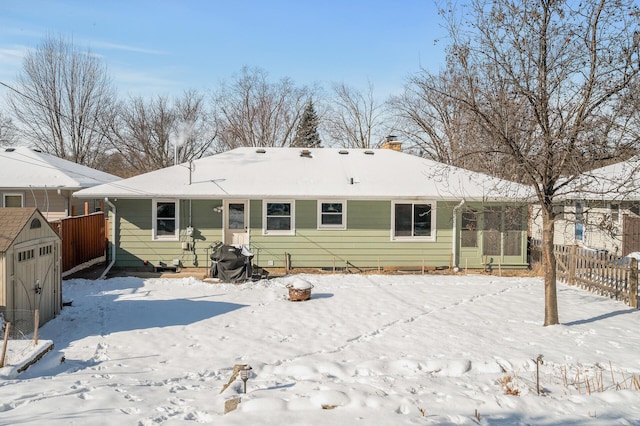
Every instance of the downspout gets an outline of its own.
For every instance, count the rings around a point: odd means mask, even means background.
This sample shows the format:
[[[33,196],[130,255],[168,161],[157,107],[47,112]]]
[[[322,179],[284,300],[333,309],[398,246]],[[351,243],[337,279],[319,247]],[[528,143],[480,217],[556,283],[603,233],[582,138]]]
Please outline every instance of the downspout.
[[[251,228],[251,213],[250,204],[251,200],[247,198],[247,245],[250,252],[251,242],[251,234],[250,236]]]
[[[106,196],[104,200],[106,204],[108,204],[112,212],[112,218],[111,223],[112,227],[111,234],[112,238],[111,239],[111,249],[112,247],[111,261],[99,278],[100,280],[104,279],[109,271],[115,263],[116,259],[116,246],[115,242],[116,236],[116,206],[108,200]]]
[[[453,224],[452,233],[453,237],[452,242],[452,247],[453,267],[454,271],[458,271],[457,241],[458,243],[457,226],[457,216],[458,210],[466,203],[464,198],[460,203],[453,208],[453,221],[452,219]]]

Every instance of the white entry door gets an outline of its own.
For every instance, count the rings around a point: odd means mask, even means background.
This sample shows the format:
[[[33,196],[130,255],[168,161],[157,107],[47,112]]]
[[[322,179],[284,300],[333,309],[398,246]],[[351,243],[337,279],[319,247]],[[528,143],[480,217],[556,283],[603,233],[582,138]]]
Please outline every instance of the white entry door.
[[[229,201],[225,203],[225,244],[242,245],[248,244],[248,216],[247,201]]]

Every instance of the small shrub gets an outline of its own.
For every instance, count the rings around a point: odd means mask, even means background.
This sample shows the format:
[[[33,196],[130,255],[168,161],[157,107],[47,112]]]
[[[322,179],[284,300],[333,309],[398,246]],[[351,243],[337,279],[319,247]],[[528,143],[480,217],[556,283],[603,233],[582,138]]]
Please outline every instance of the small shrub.
[[[502,386],[504,390],[504,394],[509,395],[515,396],[519,396],[520,395],[520,391],[516,388],[513,379],[514,378],[510,375],[505,375],[504,377],[498,380],[498,383]]]

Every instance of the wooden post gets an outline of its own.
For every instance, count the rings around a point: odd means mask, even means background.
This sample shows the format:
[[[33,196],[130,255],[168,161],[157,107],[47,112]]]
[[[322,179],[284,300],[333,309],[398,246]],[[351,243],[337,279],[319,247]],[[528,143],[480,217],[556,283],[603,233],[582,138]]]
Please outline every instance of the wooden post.
[[[577,245],[571,245],[570,252],[568,262],[570,266],[569,267],[568,275],[567,280],[568,284],[573,286],[576,285],[576,278],[578,258],[577,257]]]
[[[499,278],[500,277],[502,277],[501,260],[500,257],[498,260]]]
[[[0,368],[4,367],[6,352],[8,342],[8,338],[10,333],[11,322],[7,322],[5,326],[5,331],[3,348],[2,353],[0,356]]]
[[[629,305],[634,308],[638,309],[638,262],[636,258],[631,258],[630,272],[629,277]]]
[[[36,309],[34,313],[34,345],[38,345],[39,333],[39,309]]]
[[[291,267],[290,260],[290,254],[287,252],[285,252],[285,272],[288,273],[289,273]]]

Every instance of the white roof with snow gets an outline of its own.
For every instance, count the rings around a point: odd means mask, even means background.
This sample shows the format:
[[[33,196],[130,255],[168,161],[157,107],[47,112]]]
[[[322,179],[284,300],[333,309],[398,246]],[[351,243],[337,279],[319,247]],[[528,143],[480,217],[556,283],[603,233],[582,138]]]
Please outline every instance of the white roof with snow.
[[[521,199],[530,195],[528,187],[478,173],[472,172],[415,156],[387,149],[345,149],[323,148],[305,150],[298,148],[264,148],[244,147],[193,161],[190,174],[189,162],[115,182],[80,191],[74,195],[83,198],[156,198],[163,197],[189,199],[265,199],[285,198],[308,199],[327,198],[348,199],[426,198],[444,200],[470,200],[499,201]]]
[[[607,201],[634,200],[640,200],[640,157],[635,157],[628,160],[592,170],[581,175],[569,184],[562,192],[565,199],[580,200],[603,200]]]
[[[122,179],[116,176],[26,147],[17,147],[13,148],[0,148],[0,189],[42,189],[47,188],[77,190],[116,181]]]

